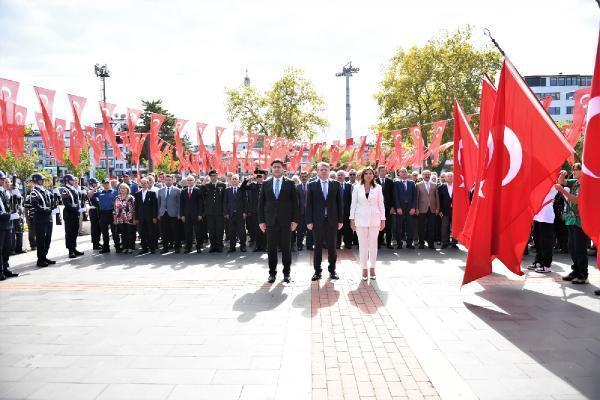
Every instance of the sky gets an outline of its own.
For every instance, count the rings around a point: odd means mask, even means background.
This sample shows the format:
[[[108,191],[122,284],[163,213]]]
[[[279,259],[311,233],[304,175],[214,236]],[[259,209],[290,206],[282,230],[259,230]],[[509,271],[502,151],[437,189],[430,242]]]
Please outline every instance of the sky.
[[[125,112],[126,107],[141,108],[141,99],[161,99],[168,110],[180,118],[208,123],[210,132],[217,125],[228,127],[223,139],[228,142],[234,127],[225,116],[225,90],[241,85],[247,69],[253,86],[265,91],[290,66],[301,68],[327,103],[326,117],[330,124],[323,139],[330,141],[345,138],[345,79],[334,77],[349,60],[361,70],[351,80],[352,128],[354,137],[365,135],[377,120],[378,110],[374,96],[386,65],[398,49],[421,45],[444,30],[452,31],[467,24],[473,26],[474,42],[477,46],[489,43],[483,34],[483,27],[489,29],[522,74],[592,74],[600,11],[595,0],[400,0],[392,1],[284,0],[156,1],[123,0],[85,1],[63,0],[0,0],[0,77],[22,82],[17,102],[28,107],[30,116],[39,108],[32,88],[36,85],[56,90],[55,116],[72,120],[66,93],[79,95],[89,99],[82,119],[87,124],[99,121],[100,84],[92,69],[96,63],[107,64],[112,75],[107,81],[107,101],[118,105],[117,112]],[[189,135],[195,143],[195,124],[187,124]],[[210,134],[205,140],[211,144],[214,135]]]

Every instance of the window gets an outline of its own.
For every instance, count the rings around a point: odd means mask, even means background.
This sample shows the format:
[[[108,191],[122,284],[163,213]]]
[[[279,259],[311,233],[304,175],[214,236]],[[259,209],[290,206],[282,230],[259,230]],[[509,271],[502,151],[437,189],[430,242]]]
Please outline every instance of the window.
[[[565,99],[568,100],[574,100],[574,92],[567,92],[565,95]]]
[[[560,92],[549,92],[547,93],[535,93],[536,96],[541,100],[549,96],[552,97],[553,100],[560,100]]]
[[[560,86],[565,86],[565,77],[558,77],[557,81],[557,85]]]
[[[525,80],[527,84],[531,87],[535,87],[546,86],[546,79],[545,77],[531,76],[529,77],[525,77]]]
[[[557,86],[557,78],[555,77],[551,77],[550,80],[550,86]]]
[[[572,106],[567,106],[566,109],[566,114],[573,114],[573,111],[574,107]]]
[[[565,77],[565,85],[567,86],[571,86],[576,85],[577,79],[576,77]]]
[[[548,109],[548,113],[551,115],[559,115],[560,113],[560,107],[549,107]]]

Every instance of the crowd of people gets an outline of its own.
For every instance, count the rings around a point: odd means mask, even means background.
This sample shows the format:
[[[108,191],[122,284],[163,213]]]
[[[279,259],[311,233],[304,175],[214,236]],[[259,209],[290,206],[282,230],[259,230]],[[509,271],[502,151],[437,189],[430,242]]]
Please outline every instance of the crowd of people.
[[[389,172],[383,167],[332,171],[328,163],[320,162],[312,172],[290,173],[279,159],[271,163],[269,180],[267,171],[259,170],[242,178],[233,172],[219,177],[214,169],[205,176],[160,174],[149,174],[136,181],[129,175],[99,181],[64,175],[63,186],[52,188],[48,179],[38,173],[32,175],[26,188],[21,188],[0,171],[0,242],[2,266],[0,280],[18,275],[7,267],[10,254],[23,252],[23,234],[27,231],[31,249],[37,251],[37,267],[45,267],[56,262],[47,258],[55,218],[60,218],[59,204],[63,207],[62,216],[69,259],[84,255],[76,246],[82,220],[89,220],[93,249],[102,254],[111,252],[111,243],[115,253],[139,255],[159,253],[224,252],[226,243],[228,252],[246,252],[251,245],[253,252],[268,252],[269,283],[275,280],[279,252],[282,258],[284,282],[290,281],[291,252],[313,250],[314,280],[321,279],[322,248],[327,249],[329,278],[337,279],[336,267],[337,249],[358,247],[363,279],[376,279],[375,269],[378,250],[383,247],[390,249],[457,249],[457,243],[451,233],[454,178],[453,172],[411,171],[404,168]],[[572,272],[563,278],[575,284],[587,283],[588,253],[594,249],[582,230],[577,209],[578,182],[582,165],[574,164],[572,180],[564,170],[545,200],[543,208],[534,218],[531,246],[537,252],[534,261],[528,268],[539,273],[550,273],[553,252],[570,253],[573,261]]]

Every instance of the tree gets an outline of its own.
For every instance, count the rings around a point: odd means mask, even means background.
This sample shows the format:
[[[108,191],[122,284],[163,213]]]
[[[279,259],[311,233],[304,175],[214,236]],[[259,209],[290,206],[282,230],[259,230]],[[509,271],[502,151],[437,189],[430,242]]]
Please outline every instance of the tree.
[[[0,170],[9,175],[14,175],[23,181],[24,181],[37,171],[37,165],[39,161],[39,156],[36,149],[31,149],[27,144],[25,150],[22,156],[16,157],[11,150],[8,150],[5,158],[0,158]]]
[[[388,137],[391,130],[451,118],[453,113],[453,100],[458,98],[465,113],[470,114],[475,113],[479,102],[481,81],[484,76],[494,77],[501,67],[501,55],[491,47],[477,48],[471,43],[472,34],[470,25],[451,33],[445,32],[431,40],[421,47],[412,47],[406,51],[400,48],[391,59],[385,70],[375,97],[380,110],[376,129],[385,132]],[[444,134],[443,143],[452,139],[452,124],[449,124]],[[423,138],[427,147],[429,141],[424,127]],[[445,159],[443,154],[442,163]]]
[[[84,148],[81,151],[79,155],[79,164],[77,167],[73,164],[69,158],[69,151],[65,149],[63,153],[63,162],[66,169],[76,177],[80,177],[90,170],[91,166],[90,156],[88,150]]]
[[[302,70],[294,68],[289,68],[284,71],[283,76],[272,85],[271,89],[263,93],[248,85],[244,85],[236,89],[230,89],[226,91],[226,113],[230,122],[235,122],[247,131],[252,131],[275,136],[280,136],[293,139],[311,139],[323,128],[329,124],[322,115],[325,109],[325,101],[317,93],[311,81],[304,77]]]
[[[155,171],[162,172],[169,174],[174,173],[178,170],[179,161],[174,159],[173,164],[173,169],[172,171],[171,164],[172,155],[170,152],[166,154],[164,158],[159,165],[155,166]]]
[[[150,118],[152,113],[162,114],[166,116],[165,120],[162,125],[159,131],[159,137],[166,142],[175,146],[174,133],[175,116],[167,111],[162,105],[162,100],[142,100],[142,105],[144,111],[140,118],[141,124],[137,126],[136,131],[139,132],[150,132]],[[148,157],[149,151],[149,138],[145,140],[141,155],[141,159],[149,160],[149,168],[152,172],[154,166],[151,157]],[[190,143],[187,137],[181,137],[184,150],[189,149]]]

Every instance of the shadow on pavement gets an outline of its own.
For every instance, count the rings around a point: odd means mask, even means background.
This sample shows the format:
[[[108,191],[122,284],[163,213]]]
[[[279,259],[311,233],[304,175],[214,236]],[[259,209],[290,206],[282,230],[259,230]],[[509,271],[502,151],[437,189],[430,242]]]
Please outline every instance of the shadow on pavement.
[[[252,293],[247,293],[237,299],[233,305],[233,311],[237,311],[243,313],[238,316],[238,322],[248,322],[255,318],[258,313],[270,311],[275,309],[283,303],[287,298],[289,294],[283,293],[285,287],[282,283],[272,286],[271,284],[265,283],[259,289]]]

